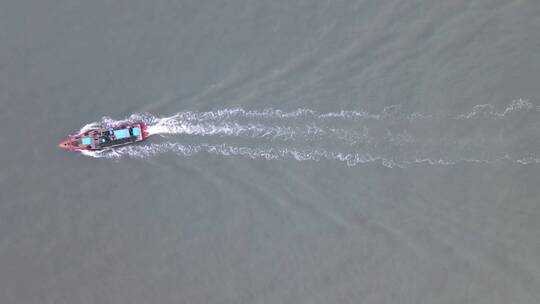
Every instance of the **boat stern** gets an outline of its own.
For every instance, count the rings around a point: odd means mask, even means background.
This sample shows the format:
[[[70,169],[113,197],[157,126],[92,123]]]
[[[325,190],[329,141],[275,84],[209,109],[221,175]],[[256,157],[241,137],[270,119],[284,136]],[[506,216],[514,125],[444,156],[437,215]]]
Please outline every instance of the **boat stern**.
[[[143,140],[148,137],[150,136],[150,134],[147,129],[147,127],[145,123],[140,123],[140,127],[142,131],[142,138]]]

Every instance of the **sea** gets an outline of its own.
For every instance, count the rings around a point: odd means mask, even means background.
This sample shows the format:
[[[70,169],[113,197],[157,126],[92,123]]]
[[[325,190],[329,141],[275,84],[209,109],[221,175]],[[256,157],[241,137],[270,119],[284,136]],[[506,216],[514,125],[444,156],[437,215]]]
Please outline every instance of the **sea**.
[[[171,303],[208,304],[303,303],[503,304],[540,303],[540,2],[536,0],[272,0],[156,0],[152,1],[6,0],[0,3],[0,304]],[[127,122],[145,122],[151,136],[141,143],[99,151],[76,152],[59,149],[58,142],[68,135]]]

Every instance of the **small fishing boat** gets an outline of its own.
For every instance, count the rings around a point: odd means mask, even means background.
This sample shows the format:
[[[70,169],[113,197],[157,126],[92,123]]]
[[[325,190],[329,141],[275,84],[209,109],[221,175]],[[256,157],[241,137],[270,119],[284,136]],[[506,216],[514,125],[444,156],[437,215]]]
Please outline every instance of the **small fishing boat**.
[[[131,124],[125,124],[117,126],[105,128],[90,130],[80,134],[68,136],[57,145],[61,148],[68,150],[100,150],[113,147],[131,144],[142,141],[149,136],[144,123],[135,123]]]

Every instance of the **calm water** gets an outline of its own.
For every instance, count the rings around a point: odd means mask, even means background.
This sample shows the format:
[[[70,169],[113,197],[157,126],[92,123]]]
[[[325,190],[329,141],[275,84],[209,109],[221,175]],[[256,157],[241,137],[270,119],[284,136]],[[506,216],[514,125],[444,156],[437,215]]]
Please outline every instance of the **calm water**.
[[[0,303],[496,303],[539,303],[540,292],[540,4],[537,0],[514,0],[260,1],[13,1],[0,2],[0,183]],[[58,150],[56,142],[90,124],[109,124],[128,119],[147,121],[155,135],[141,145],[85,155]]]

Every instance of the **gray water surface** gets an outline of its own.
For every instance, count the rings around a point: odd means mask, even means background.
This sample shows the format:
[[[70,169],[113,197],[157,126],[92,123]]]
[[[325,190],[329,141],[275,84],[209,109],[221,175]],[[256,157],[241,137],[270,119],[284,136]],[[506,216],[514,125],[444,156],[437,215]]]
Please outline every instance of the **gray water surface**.
[[[540,111],[540,3],[536,0],[454,0],[316,1],[312,0],[142,1],[5,1],[0,6],[0,303],[338,303],[540,303]],[[113,121],[147,112],[159,119],[180,113],[218,113],[224,110],[264,111],[269,108],[287,113],[302,109],[315,113],[295,119],[244,117],[192,122],[189,128],[204,127],[201,132],[155,135],[139,146],[171,144],[202,148],[185,154],[173,149],[141,156],[140,150],[117,157],[90,157],[57,149],[58,140],[107,115]],[[379,160],[355,163],[322,157],[300,160],[292,154],[280,154],[273,160],[258,152],[294,149],[310,153],[320,150],[386,157],[402,165],[390,166]],[[312,132],[286,137],[235,129],[238,133],[222,131],[225,123],[301,130],[334,129],[346,139]],[[382,120],[354,119],[327,122],[312,116],[343,111],[387,116]],[[443,159],[443,163],[413,162],[418,158]],[[244,148],[244,153],[231,153],[229,146]],[[408,121],[421,115],[432,119]],[[205,148],[209,145],[227,148],[220,150]]]

